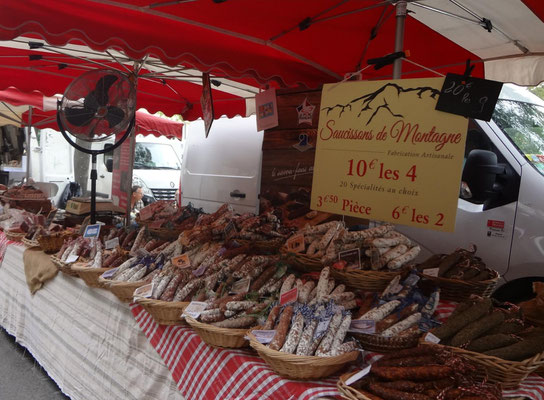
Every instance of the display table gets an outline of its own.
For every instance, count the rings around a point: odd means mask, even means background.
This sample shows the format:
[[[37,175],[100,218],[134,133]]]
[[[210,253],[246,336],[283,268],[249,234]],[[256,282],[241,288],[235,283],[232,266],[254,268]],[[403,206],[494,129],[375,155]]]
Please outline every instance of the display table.
[[[32,297],[25,280],[23,261],[24,246],[9,244],[0,267],[0,324],[7,332],[16,337],[17,342],[27,348],[65,394],[74,400],[132,399],[137,400],[149,399],[178,400],[183,398],[163,361],[140,330],[127,305],[121,303],[107,290],[89,288],[81,279],[66,276],[60,273]]]

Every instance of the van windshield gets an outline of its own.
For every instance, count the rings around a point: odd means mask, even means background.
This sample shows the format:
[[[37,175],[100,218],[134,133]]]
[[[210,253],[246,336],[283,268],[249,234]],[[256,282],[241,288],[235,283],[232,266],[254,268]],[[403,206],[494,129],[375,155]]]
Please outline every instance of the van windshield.
[[[493,119],[502,130],[508,135],[510,139],[527,159],[540,173],[544,175],[544,106],[522,101],[513,100],[499,99],[494,112]]]
[[[135,152],[134,167],[136,169],[171,169],[180,170],[180,162],[173,148],[167,144],[136,142]]]

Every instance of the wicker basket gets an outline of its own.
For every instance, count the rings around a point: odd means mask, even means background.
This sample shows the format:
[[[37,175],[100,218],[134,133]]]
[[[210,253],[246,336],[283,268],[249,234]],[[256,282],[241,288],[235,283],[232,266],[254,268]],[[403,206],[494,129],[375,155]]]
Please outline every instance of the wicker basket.
[[[518,387],[523,380],[530,374],[534,372],[539,368],[544,366],[544,352],[543,352],[523,361],[510,361],[495,357],[451,346],[438,345],[427,342],[421,342],[426,345],[440,346],[449,350],[472,361],[477,368],[476,377],[484,379],[492,383],[500,383],[504,389],[512,389]]]
[[[111,291],[121,302],[126,303],[133,303],[133,294],[136,289],[144,285],[145,283],[143,280],[135,282],[112,281],[99,277],[98,281],[103,287]]]
[[[376,292],[380,292],[384,290],[395,276],[406,273],[405,269],[394,271],[380,271],[364,270],[340,271],[334,268],[331,268],[331,276],[337,281],[344,284],[349,287],[366,291]]]
[[[40,247],[39,241],[35,240],[26,239],[24,236],[21,240],[24,245],[28,248]]]
[[[408,348],[416,347],[419,343],[420,335],[404,337],[386,337],[378,335],[359,333],[355,333],[351,333],[359,342],[364,350],[381,353],[389,353]]]
[[[210,324],[202,323],[189,316],[185,316],[186,321],[195,331],[204,342],[212,346],[227,348],[240,348],[248,346],[249,344],[245,337],[248,329],[233,329],[216,327]]]
[[[45,236],[43,235],[38,238],[38,241],[40,246],[44,252],[49,254],[56,253],[63,247],[64,241],[67,236],[62,234],[55,234],[53,235]]]
[[[80,263],[76,263],[71,266],[72,271],[76,272],[81,279],[90,287],[97,288],[104,288],[103,283],[98,281],[98,278],[105,272],[113,268],[92,268]]]
[[[51,255],[50,258],[52,262],[56,265],[59,270],[60,271],[67,275],[75,277],[79,277],[78,273],[72,270],[71,268],[71,264],[66,263],[62,261],[57,257],[55,255]]]
[[[273,370],[282,376],[291,379],[317,379],[326,377],[335,373],[341,369],[347,364],[356,360],[360,351],[354,351],[337,356],[331,357],[301,356],[293,354],[289,354],[271,349],[257,341],[255,337],[249,330],[247,334],[250,339],[250,346],[258,352],[258,353]]]
[[[143,298],[139,298],[136,302],[144,308],[153,318],[159,325],[186,325],[185,321],[181,317],[182,312],[189,303],[187,302],[171,302],[151,299]]]
[[[341,375],[337,383],[337,387],[340,393],[342,398],[348,400],[372,400],[356,389],[346,384],[346,381],[353,375],[360,371],[355,371],[347,373]]]
[[[9,230],[4,232],[8,240],[15,242],[21,242],[22,240],[26,235],[26,233],[22,233],[10,232]]]
[[[472,294],[485,298],[490,297],[498,283],[500,276],[496,271],[493,271],[495,274],[494,278],[488,280],[477,282],[469,282],[461,280],[430,276],[419,273],[421,277],[432,282],[437,287],[441,289],[440,295],[440,299],[443,300],[458,302],[462,302],[469,299]]]
[[[322,270],[324,266],[322,263],[320,258],[309,256],[304,254],[288,252],[285,248],[281,248],[280,251],[285,261],[301,272],[305,273],[314,272],[318,272]]]

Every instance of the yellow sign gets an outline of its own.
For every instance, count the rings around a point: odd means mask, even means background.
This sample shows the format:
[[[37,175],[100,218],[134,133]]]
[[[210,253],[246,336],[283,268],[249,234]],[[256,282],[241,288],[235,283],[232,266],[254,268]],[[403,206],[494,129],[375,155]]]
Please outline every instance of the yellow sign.
[[[324,85],[322,93],[311,202],[311,209],[444,231],[454,231],[468,120],[464,117],[434,110],[444,78],[408,79],[388,81],[351,82]]]

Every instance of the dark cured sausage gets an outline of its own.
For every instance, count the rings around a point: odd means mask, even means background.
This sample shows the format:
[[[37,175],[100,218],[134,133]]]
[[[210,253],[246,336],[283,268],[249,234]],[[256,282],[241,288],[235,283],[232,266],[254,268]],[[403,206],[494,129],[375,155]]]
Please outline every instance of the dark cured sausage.
[[[452,367],[441,365],[430,365],[426,366],[404,367],[373,367],[372,372],[379,377],[386,380],[426,380],[441,379],[450,376],[453,372]]]
[[[388,388],[378,383],[373,383],[369,385],[369,390],[373,393],[381,397],[386,400],[432,400],[432,398],[424,394],[412,393],[397,390]]]

